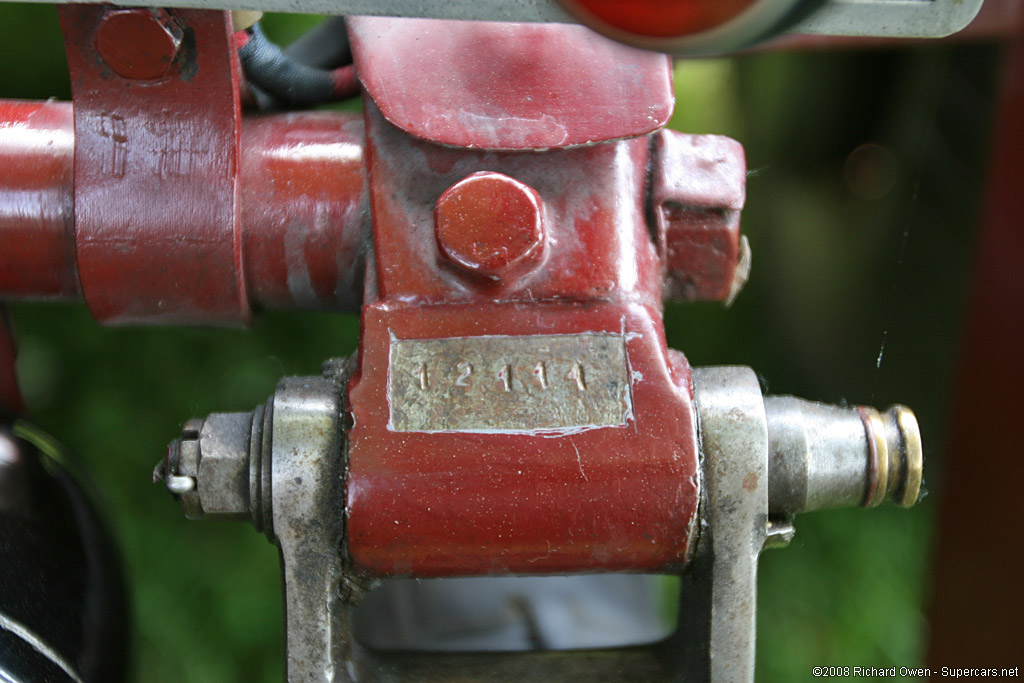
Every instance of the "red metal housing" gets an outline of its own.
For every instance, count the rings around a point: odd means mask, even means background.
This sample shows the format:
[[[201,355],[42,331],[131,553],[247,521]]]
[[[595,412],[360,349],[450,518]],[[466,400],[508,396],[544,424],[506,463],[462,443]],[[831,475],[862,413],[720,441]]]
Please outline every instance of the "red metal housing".
[[[241,269],[241,233],[238,220],[238,143],[241,116],[237,70],[229,13],[175,9],[173,18],[189,36],[166,75],[139,79],[139,65],[152,46],[152,31],[124,31],[116,54],[122,62],[132,51],[141,57],[129,68],[105,62],[104,24],[129,17],[138,25],[141,16],[93,5],[64,5],[60,7],[75,106],[75,224],[79,277],[91,312],[101,323],[132,323],[153,320],[175,323],[244,323],[248,317],[248,304]],[[141,9],[156,31],[162,30],[160,13]]]
[[[696,185],[671,197],[683,205],[730,212],[742,201],[744,163],[739,145],[703,139],[720,152],[703,162],[698,154],[652,158],[648,127],[564,116],[560,138],[512,139],[496,124],[513,120],[522,103],[579,86],[572,71],[509,69],[501,85],[516,97],[493,98],[486,127],[478,117],[460,118],[455,103],[476,102],[479,46],[494,27],[397,21],[405,40],[390,43],[388,61],[371,50],[385,34],[378,19],[352,22],[355,56],[366,87],[367,159],[374,229],[373,258],[363,311],[359,369],[351,382],[346,541],[354,569],[378,576],[432,576],[569,573],[583,571],[669,571],[684,565],[696,516],[700,489],[690,371],[685,358],[666,349],[661,314],[664,267],[646,218],[651,163],[693,168]],[[485,279],[448,250],[450,193],[484,173],[531,189],[539,199],[542,230],[534,235],[546,250],[540,264],[523,272],[493,271]],[[614,384],[613,354],[601,356],[603,367],[590,366],[589,348],[623,348],[627,397],[623,414],[563,421],[544,407],[544,393],[562,382],[570,402],[585,390],[582,374],[593,373]],[[510,250],[529,220],[496,221],[489,202],[465,201],[458,208],[460,228],[475,235],[461,249]],[[400,78],[418,74],[416,52],[427,49],[447,77],[435,90],[391,91],[384,74]],[[576,29],[547,30],[548,41],[517,56],[521,62],[550,64],[575,47]],[[620,59],[639,71],[638,81],[669,83],[669,62],[626,54]],[[728,186],[725,206],[700,181],[718,175]],[[597,78],[579,90],[601,102],[608,93]],[[575,358],[560,358],[557,338],[576,345]],[[505,26],[504,33],[536,34],[537,27]],[[609,142],[574,147],[582,139]],[[517,403],[515,392],[531,396]],[[732,229],[733,262],[737,237]]]
[[[690,369],[682,355],[666,349],[661,311],[667,282],[681,282],[687,298],[724,298],[734,278],[745,173],[742,149],[729,139],[655,132],[672,112],[671,72],[668,58],[591,39],[581,28],[361,19],[352,23],[354,54],[366,89],[364,122],[349,114],[309,113],[240,118],[233,44],[225,13],[188,10],[132,11],[62,7],[76,105],[50,103],[0,103],[0,158],[13,160],[0,208],[0,275],[0,298],[83,297],[102,323],[239,323],[250,307],[352,310],[363,300],[360,363],[350,385],[346,541],[354,569],[382,577],[676,570],[685,562],[696,520],[700,487]],[[159,31],[161,49],[147,53],[145,43],[96,40],[97,31],[113,20]],[[517,55],[495,55],[485,48],[497,34],[515,39]],[[505,96],[480,75],[500,68]],[[393,81],[411,78],[425,87],[394,92]],[[404,37],[379,55],[381,36]]]

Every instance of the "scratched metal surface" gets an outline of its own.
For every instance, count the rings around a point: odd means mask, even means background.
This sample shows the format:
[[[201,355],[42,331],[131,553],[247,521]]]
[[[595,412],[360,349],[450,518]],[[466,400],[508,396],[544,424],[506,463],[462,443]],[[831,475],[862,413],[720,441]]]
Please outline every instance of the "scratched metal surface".
[[[484,22],[449,22],[440,20],[357,17],[347,21],[362,84],[386,120],[410,135],[449,146],[497,150],[545,149],[584,145],[647,134],[665,125],[674,107],[670,59],[665,55],[628,47],[605,39],[581,26]]]
[[[389,378],[390,427],[397,431],[534,431],[624,425],[631,411],[630,387],[624,339],[621,335],[599,334],[500,336],[392,341]]]
[[[120,77],[98,56],[92,35],[105,19],[104,7],[66,4],[60,8],[74,99],[75,135],[74,201],[78,267],[83,292],[93,315],[101,322],[116,324],[150,322],[237,325],[248,321],[247,295],[241,272],[241,240],[237,206],[238,144],[241,115],[236,64],[231,46],[230,16],[225,13],[182,10],[175,15],[186,33],[191,32],[167,77],[139,80]],[[125,41],[144,40],[137,35],[127,35]]]

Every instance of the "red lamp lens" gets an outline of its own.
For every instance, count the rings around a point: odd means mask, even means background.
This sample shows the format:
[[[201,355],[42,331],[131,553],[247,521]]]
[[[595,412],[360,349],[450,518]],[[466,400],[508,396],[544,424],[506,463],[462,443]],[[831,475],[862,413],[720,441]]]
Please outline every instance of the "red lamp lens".
[[[671,38],[691,35],[709,30],[724,24],[741,14],[760,0],[574,0],[565,3],[618,30],[638,36],[653,38]]]

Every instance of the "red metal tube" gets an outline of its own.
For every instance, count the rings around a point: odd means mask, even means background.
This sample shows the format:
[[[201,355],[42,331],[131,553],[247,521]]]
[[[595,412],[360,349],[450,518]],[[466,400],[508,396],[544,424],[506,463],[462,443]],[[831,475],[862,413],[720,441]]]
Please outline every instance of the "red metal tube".
[[[73,178],[74,137],[71,103],[48,102],[0,101],[0,252],[0,299],[73,299],[81,296],[74,245]]]
[[[244,119],[241,134],[240,197],[243,271],[251,304],[267,309],[357,310],[361,299],[362,257],[368,233],[367,190],[363,163],[363,123],[358,114],[298,113]],[[79,299],[83,296],[77,269],[74,221],[74,134],[72,104],[52,102],[0,101],[0,268],[0,300],[30,300]]]
[[[273,309],[344,310],[358,311],[361,299],[363,246],[369,235],[368,193],[363,161],[364,127],[360,115],[309,112],[250,118],[243,121],[241,168],[241,211],[244,269],[249,295],[255,305]]]

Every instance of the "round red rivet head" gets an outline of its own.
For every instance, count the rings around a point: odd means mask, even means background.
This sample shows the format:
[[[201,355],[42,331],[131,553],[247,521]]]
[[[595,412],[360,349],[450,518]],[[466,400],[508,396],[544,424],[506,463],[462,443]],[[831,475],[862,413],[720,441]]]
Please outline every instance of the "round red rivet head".
[[[480,172],[469,176],[446,190],[438,200],[435,209],[435,229],[438,248],[449,260],[466,271],[497,281],[523,276],[539,263],[544,250],[545,238],[540,197],[533,188],[503,174],[492,172]]]
[[[94,45],[101,58],[119,75],[132,79],[153,79],[163,77],[168,73],[181,45],[183,29],[164,9],[127,9],[109,11],[103,16],[95,36]]]

